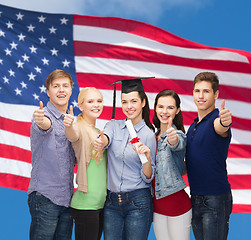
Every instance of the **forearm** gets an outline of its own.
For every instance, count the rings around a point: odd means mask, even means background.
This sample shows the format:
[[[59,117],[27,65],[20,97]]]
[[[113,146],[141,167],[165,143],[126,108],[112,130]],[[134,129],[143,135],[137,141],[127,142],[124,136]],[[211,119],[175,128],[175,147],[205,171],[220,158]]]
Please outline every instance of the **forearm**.
[[[42,123],[40,120],[39,122],[35,120],[35,122],[39,127],[40,128],[45,131],[49,129],[51,126],[51,121],[48,117],[44,116]]]
[[[65,127],[65,134],[67,138],[70,142],[76,142],[79,138],[79,133],[74,125],[69,126],[71,127]]]

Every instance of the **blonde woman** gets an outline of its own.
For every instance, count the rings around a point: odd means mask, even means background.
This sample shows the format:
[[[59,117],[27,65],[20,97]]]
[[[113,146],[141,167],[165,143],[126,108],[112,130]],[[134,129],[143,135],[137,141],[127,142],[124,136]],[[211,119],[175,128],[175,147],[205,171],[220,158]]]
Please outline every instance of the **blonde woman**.
[[[72,105],[70,108],[70,114],[66,115],[64,120],[65,132],[67,138],[71,142],[74,149],[78,167],[76,182],[78,187],[71,200],[71,208],[72,216],[75,222],[75,240],[97,240],[101,238],[103,226],[103,209],[106,196],[106,154],[102,152],[97,152],[93,150],[93,143],[101,131],[95,127],[96,120],[102,112],[103,108],[103,99],[102,95],[98,89],[91,87],[86,87],[79,93],[78,100],[79,108],[82,112],[77,118],[77,120],[74,124],[74,119]]]

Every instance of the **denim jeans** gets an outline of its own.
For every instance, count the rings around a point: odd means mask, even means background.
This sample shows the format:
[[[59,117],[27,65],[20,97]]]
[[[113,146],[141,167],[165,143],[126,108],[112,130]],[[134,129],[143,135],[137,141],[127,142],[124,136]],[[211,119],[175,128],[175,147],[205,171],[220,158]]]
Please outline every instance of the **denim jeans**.
[[[28,203],[31,216],[30,235],[30,240],[70,240],[72,237],[72,233],[73,221],[71,215],[70,208],[65,207],[63,206],[59,206],[50,201],[49,199],[37,192],[32,192],[28,197]]]
[[[108,191],[104,211],[104,239],[107,240],[146,240],[148,236],[153,218],[153,212],[152,197],[149,188],[145,188],[137,190],[130,192],[125,192],[115,193]]]
[[[192,226],[194,234],[196,240],[226,240],[227,238],[229,227],[229,221],[230,215],[232,211],[232,196],[231,192],[220,195],[192,195],[191,199],[192,205]]]

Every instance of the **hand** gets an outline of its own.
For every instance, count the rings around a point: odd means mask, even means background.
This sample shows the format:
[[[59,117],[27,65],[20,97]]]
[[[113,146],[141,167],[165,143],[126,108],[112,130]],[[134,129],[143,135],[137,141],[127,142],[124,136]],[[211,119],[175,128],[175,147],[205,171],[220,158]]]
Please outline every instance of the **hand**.
[[[229,109],[225,109],[225,100],[223,99],[221,103],[221,107],[219,112],[219,116],[221,124],[225,127],[227,127],[231,125],[232,121],[232,115]]]
[[[65,115],[64,119],[63,124],[65,127],[68,127],[72,126],[72,125],[74,121],[73,107],[71,104],[70,109],[70,113]]]
[[[100,131],[100,136],[96,139],[94,141],[94,145],[93,143],[94,150],[98,152],[103,150],[104,148],[107,144],[107,138],[103,133],[103,131]]]
[[[44,121],[44,114],[43,103],[44,102],[40,101],[40,105],[39,109],[35,110],[33,115],[34,117],[34,119],[35,123],[39,125],[43,123]]]
[[[139,154],[145,154],[147,159],[149,160],[151,156],[150,157],[151,153],[151,152],[149,148],[141,142],[136,143],[135,146],[137,143],[137,149],[133,144],[132,146],[135,152]]]
[[[167,139],[170,145],[174,145],[177,144],[178,140],[178,136],[176,130],[172,127],[173,121],[172,117],[169,117],[168,124],[166,132],[167,136]]]

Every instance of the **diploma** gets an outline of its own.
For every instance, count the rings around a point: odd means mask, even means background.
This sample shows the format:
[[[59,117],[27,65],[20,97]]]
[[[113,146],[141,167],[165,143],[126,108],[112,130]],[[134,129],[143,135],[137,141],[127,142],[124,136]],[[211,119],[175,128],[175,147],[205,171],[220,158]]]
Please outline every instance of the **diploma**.
[[[138,151],[139,138],[138,138],[135,130],[131,121],[132,120],[129,120],[125,121],[125,123],[132,139],[133,140],[135,141],[132,141],[135,146],[137,151]],[[148,161],[145,155],[146,154],[138,154],[139,157],[142,163],[143,164],[144,164]]]

